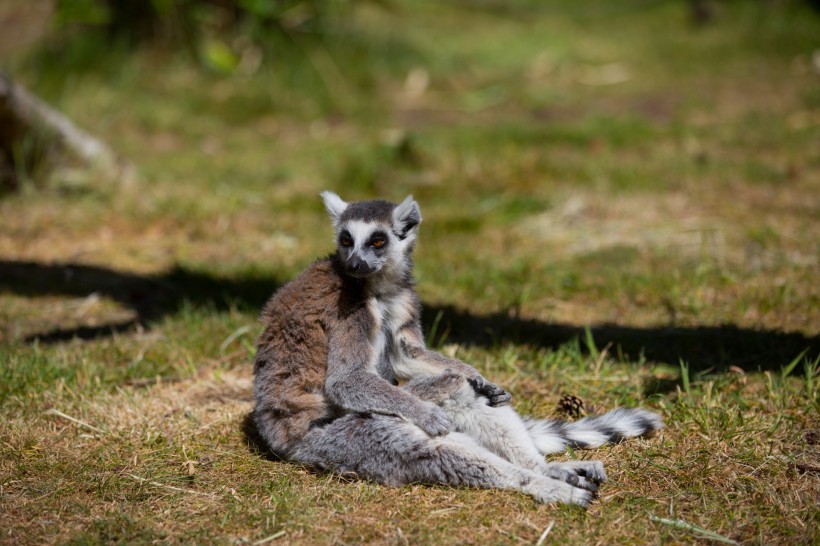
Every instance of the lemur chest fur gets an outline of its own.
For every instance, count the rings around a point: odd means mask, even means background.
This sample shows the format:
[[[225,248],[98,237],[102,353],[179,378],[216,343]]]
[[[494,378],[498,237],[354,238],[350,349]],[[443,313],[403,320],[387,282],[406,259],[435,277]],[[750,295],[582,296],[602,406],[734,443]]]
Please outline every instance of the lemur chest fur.
[[[371,334],[371,344],[372,348],[370,368],[391,383],[397,383],[396,369],[403,357],[398,341],[400,330],[414,320],[414,301],[413,294],[408,288],[385,295],[370,296],[367,301],[368,308],[374,320],[374,324]]]

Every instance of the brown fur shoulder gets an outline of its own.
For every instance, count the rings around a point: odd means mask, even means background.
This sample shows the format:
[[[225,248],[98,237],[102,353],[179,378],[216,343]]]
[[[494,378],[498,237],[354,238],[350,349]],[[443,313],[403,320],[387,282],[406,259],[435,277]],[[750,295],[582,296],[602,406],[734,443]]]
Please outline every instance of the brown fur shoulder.
[[[261,316],[264,328],[257,342],[257,353],[254,361],[257,425],[264,428],[271,448],[285,451],[308,431],[311,423],[329,417],[331,410],[323,395],[328,349],[328,329],[333,326],[344,281],[328,257],[314,263],[292,281],[278,290],[264,307]]]
[[[288,314],[294,311],[309,311],[328,302],[325,301],[332,293],[338,293],[342,281],[335,272],[330,260],[325,258],[315,262],[293,280],[279,289],[264,306],[260,318],[265,323],[282,316],[283,312]]]

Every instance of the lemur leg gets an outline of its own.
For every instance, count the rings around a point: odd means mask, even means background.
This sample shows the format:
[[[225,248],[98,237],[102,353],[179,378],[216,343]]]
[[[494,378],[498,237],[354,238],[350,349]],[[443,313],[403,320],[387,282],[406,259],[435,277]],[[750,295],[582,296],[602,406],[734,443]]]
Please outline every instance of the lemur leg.
[[[565,481],[573,485],[595,491],[598,484],[607,479],[600,461],[576,461],[565,463],[547,463],[520,415],[508,406],[489,407],[487,398],[478,395],[462,375],[451,373],[414,379],[403,387],[422,399],[433,402],[442,407],[453,422],[453,431],[469,435],[482,446],[497,455],[521,467],[547,476]]]
[[[467,435],[455,432],[439,437],[430,437],[416,426],[398,417],[373,414],[349,414],[321,427],[314,427],[290,455],[291,459],[320,469],[329,470],[343,475],[350,474],[389,485],[397,486],[412,483],[433,483],[513,490],[525,493],[544,503],[561,502],[586,506],[592,498],[592,492],[560,480],[553,479],[517,466],[488,451]]]

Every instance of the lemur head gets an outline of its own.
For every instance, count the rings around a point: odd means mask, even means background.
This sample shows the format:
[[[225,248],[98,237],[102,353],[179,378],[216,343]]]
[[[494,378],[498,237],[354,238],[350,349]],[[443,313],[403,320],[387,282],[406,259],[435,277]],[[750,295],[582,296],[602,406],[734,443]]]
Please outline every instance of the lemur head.
[[[391,276],[402,276],[411,270],[412,264],[410,257],[417,237],[418,227],[422,219],[418,204],[409,196],[399,205],[380,200],[364,201],[347,203],[334,193],[327,191],[321,194],[326,208],[333,222],[337,244],[337,254],[348,275],[358,278],[372,277],[381,274]]]

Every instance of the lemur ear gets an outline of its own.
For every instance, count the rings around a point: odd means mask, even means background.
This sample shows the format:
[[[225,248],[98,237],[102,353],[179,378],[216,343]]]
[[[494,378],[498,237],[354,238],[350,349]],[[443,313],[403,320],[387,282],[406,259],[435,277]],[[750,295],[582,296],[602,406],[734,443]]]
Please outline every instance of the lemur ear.
[[[393,224],[394,230],[399,237],[403,239],[417,226],[421,223],[422,218],[419,206],[412,196],[408,195],[393,211]]]
[[[325,191],[320,194],[322,198],[326,209],[334,224],[337,225],[340,217],[347,207],[348,203],[344,201],[335,193],[329,191]]]

